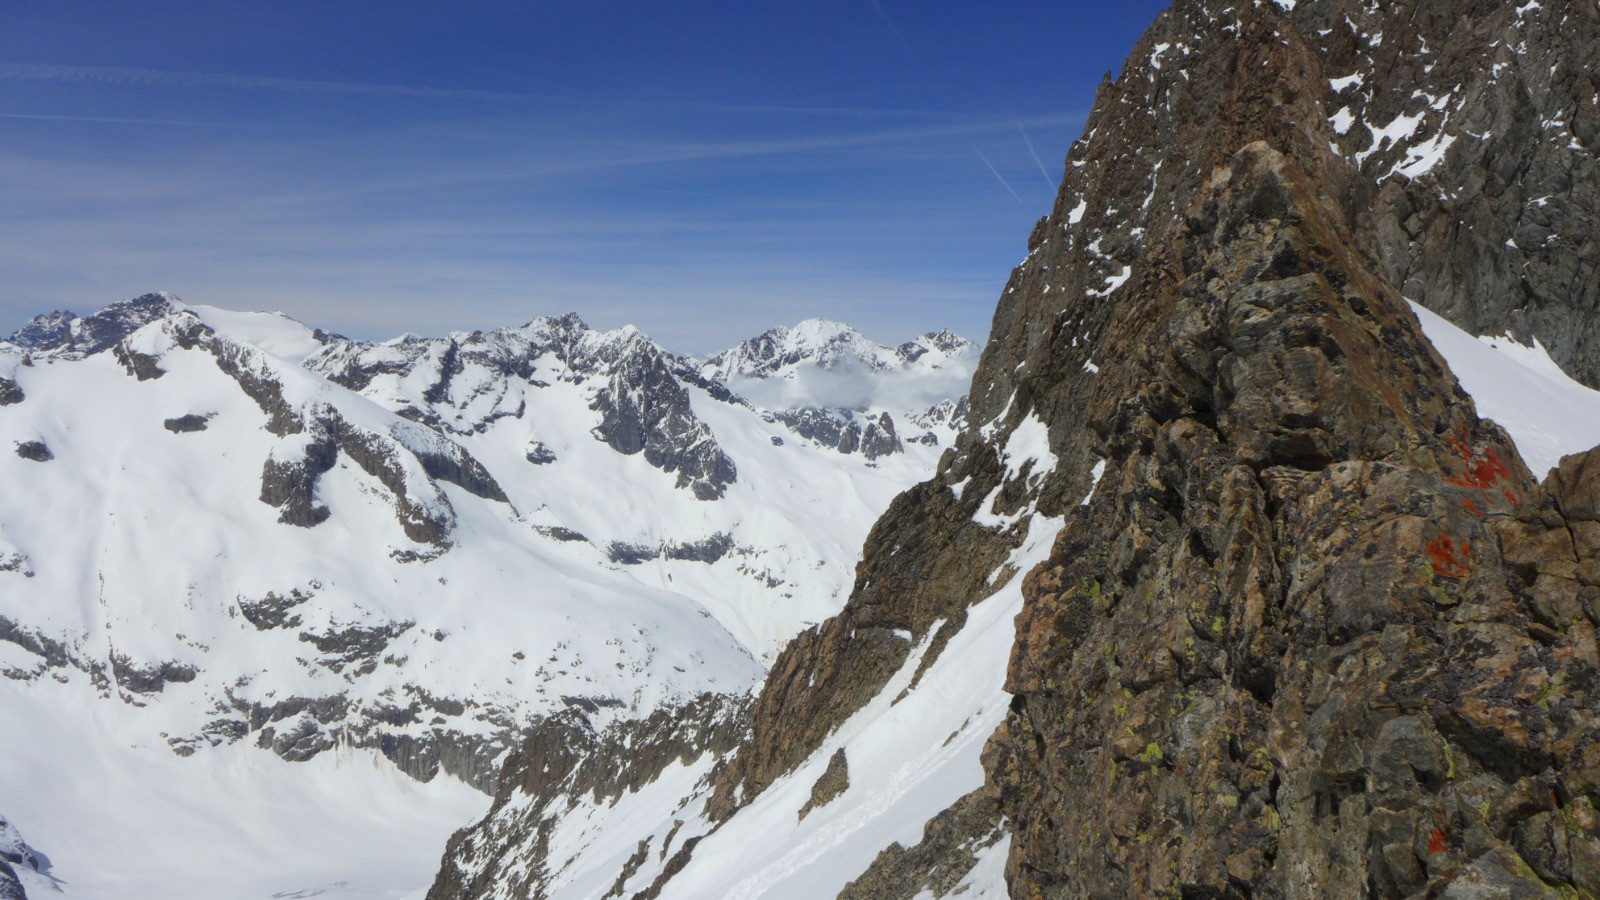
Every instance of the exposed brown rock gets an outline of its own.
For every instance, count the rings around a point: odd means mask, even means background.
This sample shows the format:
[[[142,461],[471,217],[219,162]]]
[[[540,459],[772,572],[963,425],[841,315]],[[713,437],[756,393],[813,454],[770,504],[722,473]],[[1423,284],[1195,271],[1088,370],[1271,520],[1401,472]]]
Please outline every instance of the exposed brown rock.
[[[813,786],[811,796],[798,812],[798,818],[803,820],[812,810],[826,805],[844,793],[849,787],[848,760],[842,747],[830,757],[829,763],[824,772]]]
[[[1087,507],[1069,518],[1049,563],[1029,577],[1010,670],[1013,711],[991,746],[990,775],[1015,831],[1009,875],[1016,896],[1435,896],[1487,884],[1495,891],[1600,891],[1600,791],[1600,677],[1582,567],[1561,508],[1583,508],[1596,482],[1587,459],[1568,459],[1547,492],[1534,483],[1499,428],[1477,420],[1396,295],[1352,249],[1348,229],[1296,164],[1262,144],[1252,144],[1220,173],[1181,235],[1165,277],[1144,284],[1146,349],[1131,365],[1148,375],[1141,390],[1122,404],[1105,449],[1110,470]]]

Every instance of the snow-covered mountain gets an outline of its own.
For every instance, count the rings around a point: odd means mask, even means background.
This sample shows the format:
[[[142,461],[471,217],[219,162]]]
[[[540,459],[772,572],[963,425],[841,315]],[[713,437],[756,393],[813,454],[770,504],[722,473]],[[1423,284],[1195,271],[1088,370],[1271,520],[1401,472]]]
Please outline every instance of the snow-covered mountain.
[[[829,409],[847,422],[878,420],[884,412],[922,432],[909,439],[933,443],[942,429],[959,426],[965,409],[966,388],[978,358],[978,346],[948,331],[931,332],[895,347],[877,344],[846,324],[810,318],[792,327],[777,327],[699,363],[700,376],[724,383],[759,406],[782,413],[795,428],[816,428],[804,415],[807,410]]]
[[[760,408],[694,361],[666,352],[634,328],[597,333],[571,314],[502,330],[364,344],[310,328],[278,314],[233,312],[149,294],[88,316],[43,315],[0,348],[0,599],[0,735],[30,735],[0,761],[0,807],[49,858],[72,896],[111,896],[117,883],[182,896],[166,877],[182,856],[245,837],[205,828],[230,793],[241,815],[276,823],[272,844],[307,865],[224,866],[195,868],[190,896],[210,896],[231,883],[294,891],[364,874],[338,865],[349,852],[393,880],[392,857],[433,845],[477,812],[492,788],[506,751],[527,725],[555,715],[577,716],[594,729],[705,695],[744,696],[790,636],[838,611],[870,524],[900,490],[926,477],[961,421],[935,414],[903,441],[893,419],[929,410],[882,410],[850,441],[851,410]],[[290,824],[318,807],[285,799],[312,789],[368,799],[301,831]],[[176,825],[160,851],[135,842],[138,817],[154,808]],[[405,809],[414,828],[376,823],[370,809]],[[391,834],[384,852],[355,844],[372,827]],[[938,374],[970,378],[970,360],[948,359]],[[128,772],[161,784],[148,795],[127,789]],[[431,863],[410,865],[411,888],[424,886]],[[82,783],[79,793],[38,789],[43,781]],[[846,424],[836,432],[806,427],[813,420]],[[429,784],[406,787],[383,767]],[[954,410],[960,389],[938,398]]]

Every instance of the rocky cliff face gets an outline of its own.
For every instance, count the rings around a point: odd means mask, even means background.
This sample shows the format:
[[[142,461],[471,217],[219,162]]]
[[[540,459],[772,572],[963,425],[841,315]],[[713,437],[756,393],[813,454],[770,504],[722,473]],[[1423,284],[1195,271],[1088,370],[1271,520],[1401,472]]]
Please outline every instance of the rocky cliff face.
[[[389,398],[401,415],[450,434],[481,434],[497,420],[525,416],[528,404],[515,389],[524,384],[548,387],[535,373],[555,366],[561,379],[578,384],[595,381],[588,405],[601,416],[592,434],[622,455],[641,455],[651,466],[676,476],[676,486],[703,500],[718,500],[737,478],[737,468],[706,425],[696,415],[682,377],[690,368],[631,327],[610,333],[595,333],[574,314],[536,319],[522,327],[428,339],[409,337],[377,345],[341,340],[331,341],[306,364],[344,386]],[[723,402],[734,399],[724,386],[691,375],[690,384],[711,391]]]
[[[1592,382],[1593,218],[1595,186],[1594,85],[1579,62],[1600,39],[1600,17],[1590,5],[1399,4],[1365,10],[1345,3],[1259,4],[1232,14],[1180,2],[1141,43],[1123,79],[1102,91],[1100,110],[1147,109],[1164,95],[1207,94],[1214,117],[1096,117],[1070,159],[1066,191],[1034,254],[1082,271],[1081,242],[1097,201],[1119,208],[1138,193],[1102,180],[1072,206],[1073,175],[1137,147],[1185,146],[1200,164],[1147,204],[1180,213],[1137,226],[1151,235],[1124,264],[1125,285],[1109,318],[1089,290],[1060,304],[1025,289],[1013,312],[1013,341],[1020,346],[1045,318],[1094,323],[1083,335],[1100,359],[1089,401],[1051,430],[1093,429],[1109,472],[1089,505],[1069,517],[1050,562],[1030,575],[1007,687],[1016,699],[985,760],[1013,833],[1009,882],[1014,896],[1470,895],[1518,896],[1598,889],[1588,862],[1597,843],[1587,746],[1595,712],[1593,620],[1582,611],[1584,551],[1561,513],[1570,477],[1538,487],[1494,427],[1480,423],[1398,299],[1403,292],[1478,331],[1531,333]],[[1506,233],[1553,205],[1565,235],[1517,241]],[[1158,159],[1153,184],[1182,162]]]
[[[858,837],[896,794],[892,785],[861,786],[869,764],[945,792],[945,810],[856,864],[853,885],[815,875],[831,894],[905,898],[1004,889],[991,860],[1004,854],[1011,896],[1557,896],[1599,892],[1595,674],[1589,456],[1570,458],[1542,485],[1498,426],[1479,418],[1405,303],[1407,297],[1475,331],[1536,340],[1580,379],[1600,384],[1597,243],[1600,8],[1576,0],[1538,3],[1179,0],[1138,44],[1120,78],[1103,84],[1084,136],[1069,153],[1061,192],[1003,293],[970,396],[969,426],[932,480],[903,494],[873,529],[845,611],[801,635],[778,657],[753,707],[747,736],[710,778],[710,798],[676,807],[703,815],[699,845],[649,896],[688,896],[713,884],[781,895],[840,856],[810,825],[768,825],[815,793],[842,749],[850,774],[837,803],[861,804],[833,826]],[[985,751],[983,784],[927,777],[917,752],[859,736],[908,705],[1027,571],[1005,687],[1013,702]],[[756,829],[796,848],[769,864],[751,844]],[[1029,548],[1060,533],[1041,567]]]
[[[521,748],[507,760],[502,778],[516,789],[501,792],[484,828],[459,831],[445,851],[444,866],[427,900],[457,900],[478,896],[515,897],[561,896],[564,890],[609,897],[623,896],[622,886],[646,869],[671,870],[674,853],[686,858],[694,843],[675,843],[673,833],[655,849],[646,841],[624,847],[628,855],[617,872],[605,864],[597,871],[585,871],[594,861],[570,853],[574,825],[602,840],[618,802],[660,780],[669,766],[700,774],[739,740],[748,707],[747,696],[705,694],[688,703],[659,710],[647,718],[619,723],[598,733],[581,714],[571,713],[532,725]]]
[[[1132,331],[1144,384],[1121,405],[1105,448],[1108,472],[1089,504],[1069,517],[1049,563],[1030,574],[1008,681],[1013,711],[991,746],[990,773],[1013,828],[1011,889],[1053,896],[1199,895],[1402,896],[1474,886],[1536,895],[1555,886],[1594,891],[1600,832],[1594,813],[1595,623],[1583,608],[1587,567],[1597,562],[1572,531],[1588,457],[1572,459],[1546,491],[1533,482],[1498,428],[1477,420],[1393,291],[1354,254],[1337,212],[1318,200],[1302,170],[1264,144],[1251,144],[1220,172],[1182,234],[1182,255],[1134,289],[1146,304],[1145,329]]]

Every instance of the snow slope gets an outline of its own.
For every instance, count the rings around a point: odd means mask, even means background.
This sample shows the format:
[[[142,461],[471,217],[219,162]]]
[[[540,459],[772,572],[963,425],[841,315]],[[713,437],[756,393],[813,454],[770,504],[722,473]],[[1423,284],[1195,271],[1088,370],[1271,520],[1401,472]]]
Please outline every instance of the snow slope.
[[[354,900],[419,896],[437,867],[438,851],[451,830],[489,807],[487,797],[452,777],[420,784],[377,754],[346,748],[295,764],[241,743],[186,760],[151,741],[144,711],[100,700],[78,685],[49,683],[34,691],[7,694],[0,706],[0,733],[8,736],[0,767],[8,814],[32,846],[47,854],[50,865],[26,884],[31,900],[62,898],[195,900],[318,896]]]
[[[1416,303],[1410,304],[1430,341],[1446,360],[1464,390],[1472,396],[1481,417],[1492,419],[1507,430],[1532,473],[1540,480],[1565,455],[1585,451],[1600,444],[1600,393],[1568,377],[1537,342],[1530,348],[1505,337],[1484,336],[1476,338]]]

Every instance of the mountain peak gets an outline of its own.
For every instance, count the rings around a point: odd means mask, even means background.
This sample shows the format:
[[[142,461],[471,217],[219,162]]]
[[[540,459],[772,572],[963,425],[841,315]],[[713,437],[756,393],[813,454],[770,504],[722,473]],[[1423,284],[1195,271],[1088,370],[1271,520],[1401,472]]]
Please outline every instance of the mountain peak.
[[[86,318],[70,311],[60,310],[37,316],[4,341],[35,353],[90,355],[106,349],[144,325],[180,310],[183,306],[176,296],[167,292],[153,292],[111,304]]]

